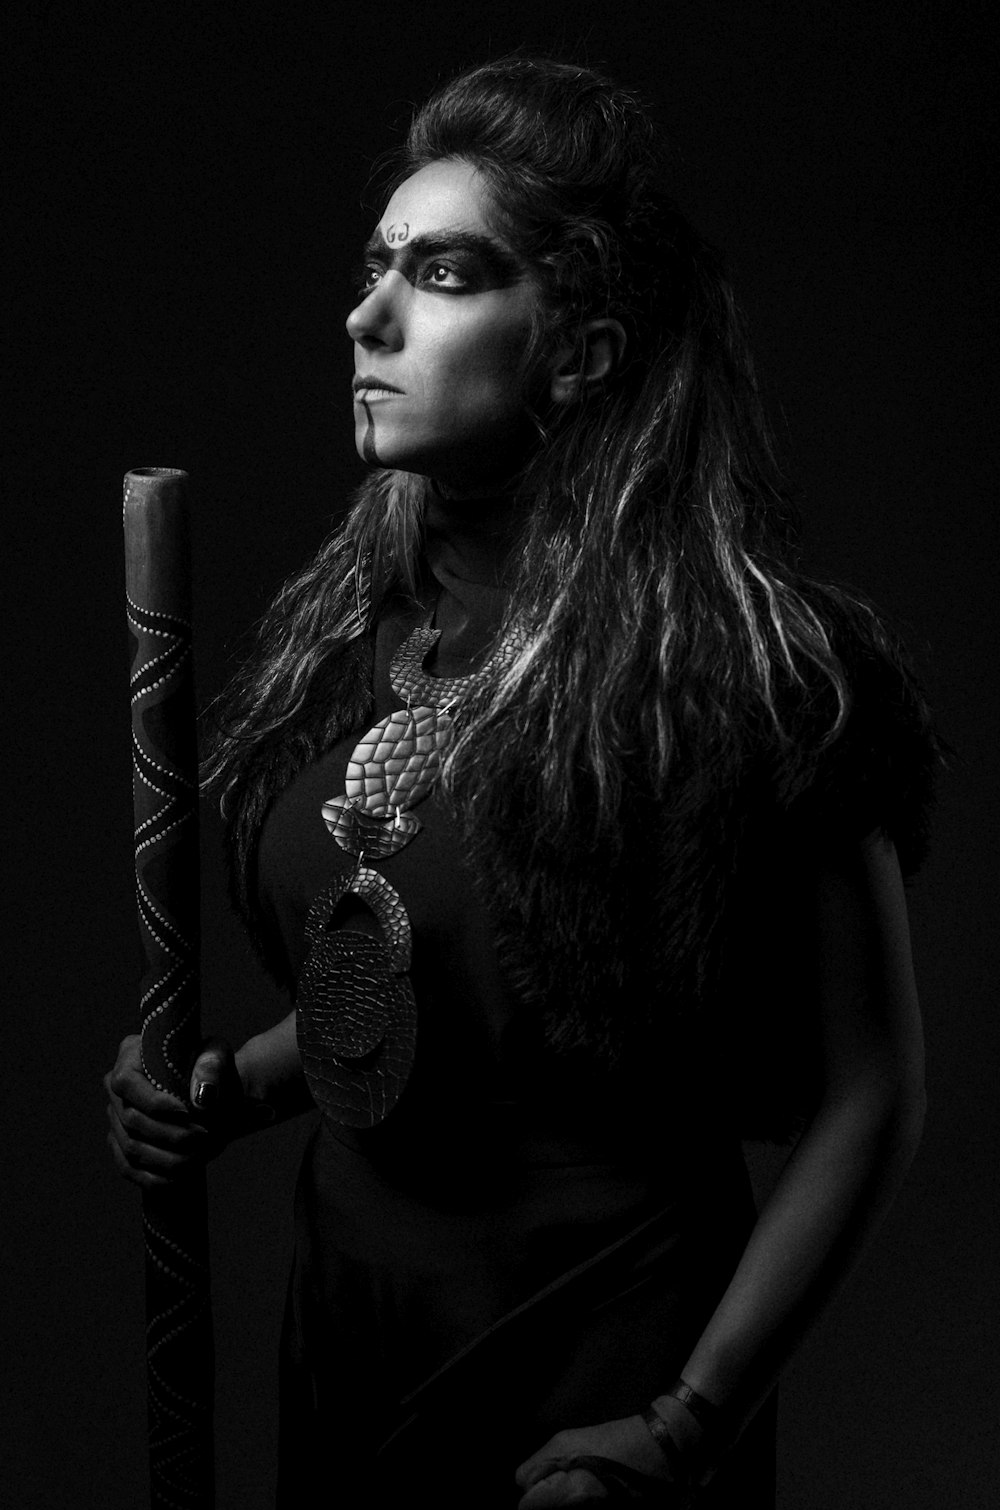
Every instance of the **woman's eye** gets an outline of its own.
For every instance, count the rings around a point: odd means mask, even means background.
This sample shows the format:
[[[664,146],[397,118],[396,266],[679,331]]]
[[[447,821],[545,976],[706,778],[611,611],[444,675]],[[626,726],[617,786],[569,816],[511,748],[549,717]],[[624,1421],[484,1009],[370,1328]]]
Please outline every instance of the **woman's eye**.
[[[450,263],[438,262],[427,262],[420,269],[416,283],[444,290],[459,291],[469,287],[469,278]],[[355,294],[358,301],[363,301],[384,280],[386,269],[378,264],[365,264],[358,271],[354,280]]]
[[[425,272],[426,280],[436,287],[442,287],[457,288],[464,287],[467,280],[454,268],[448,264],[442,263],[432,263],[427,265]]]
[[[382,278],[382,269],[375,265],[365,265],[358,273],[355,281],[356,291],[358,298],[364,298],[375,288]]]

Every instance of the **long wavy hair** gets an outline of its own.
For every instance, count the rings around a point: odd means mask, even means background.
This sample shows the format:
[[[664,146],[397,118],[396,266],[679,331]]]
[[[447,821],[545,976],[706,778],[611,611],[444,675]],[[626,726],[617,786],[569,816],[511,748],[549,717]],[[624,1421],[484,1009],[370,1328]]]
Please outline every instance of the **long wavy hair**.
[[[778,813],[818,784],[829,752],[844,741],[862,663],[899,665],[898,654],[874,612],[851,595],[804,579],[793,564],[792,512],[776,465],[740,315],[718,261],[665,192],[664,156],[647,109],[631,94],[583,67],[516,57],[486,64],[448,83],[417,112],[394,171],[397,183],[428,163],[455,157],[480,170],[494,227],[533,271],[539,296],[528,362],[573,342],[585,320],[608,315],[626,329],[626,358],[611,377],[573,403],[533,415],[539,441],[517,484],[525,519],[503,635],[516,636],[517,651],[463,708],[440,788],[461,822],[512,980],[550,1051],[567,1059],[621,1063],[670,1023],[691,1021],[719,987],[734,946],[726,918],[756,792],[768,792]],[[371,627],[388,596],[422,591],[420,554],[426,478],[382,471],[365,480],[346,519],[307,567],[284,586],[263,621],[258,652],[224,697],[206,776],[221,785],[232,828],[236,893],[252,918],[255,842],[271,799],[300,767],[368,716]],[[918,698],[902,672],[897,700],[919,724]]]

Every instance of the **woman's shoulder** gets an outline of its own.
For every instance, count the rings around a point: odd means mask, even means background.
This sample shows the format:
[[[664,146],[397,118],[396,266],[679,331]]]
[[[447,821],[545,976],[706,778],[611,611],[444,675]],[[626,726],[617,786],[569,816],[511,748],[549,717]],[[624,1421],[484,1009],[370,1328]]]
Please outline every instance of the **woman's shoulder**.
[[[821,825],[828,833],[856,839],[879,829],[896,844],[904,874],[916,871],[926,852],[930,816],[942,753],[927,700],[903,638],[886,617],[858,595],[831,583],[811,582],[802,587],[802,598],[824,626],[841,690],[839,717],[830,718],[831,697],[814,697],[807,677],[798,710],[798,738],[803,749],[811,747],[806,780],[800,781],[788,808],[802,824]]]

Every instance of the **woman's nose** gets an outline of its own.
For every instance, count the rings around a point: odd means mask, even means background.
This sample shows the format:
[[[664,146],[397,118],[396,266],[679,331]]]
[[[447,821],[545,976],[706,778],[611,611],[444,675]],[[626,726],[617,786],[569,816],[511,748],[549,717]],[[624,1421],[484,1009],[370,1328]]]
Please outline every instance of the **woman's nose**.
[[[399,349],[403,343],[402,304],[408,284],[399,272],[387,272],[367,295],[349,314],[346,321],[346,329],[350,339],[366,348]]]

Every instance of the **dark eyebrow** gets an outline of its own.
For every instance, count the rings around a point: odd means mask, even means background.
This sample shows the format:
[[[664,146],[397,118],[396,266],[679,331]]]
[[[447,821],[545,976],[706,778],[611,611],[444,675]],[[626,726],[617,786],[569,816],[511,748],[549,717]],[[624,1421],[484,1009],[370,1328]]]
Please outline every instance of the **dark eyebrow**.
[[[390,247],[378,229],[369,239],[362,255],[367,259],[376,259],[387,264],[390,269],[401,271],[416,261],[462,253],[473,256],[478,259],[495,285],[502,286],[515,282],[523,274],[523,267],[508,250],[492,238],[481,233],[446,229],[436,232],[415,236],[401,244]]]

